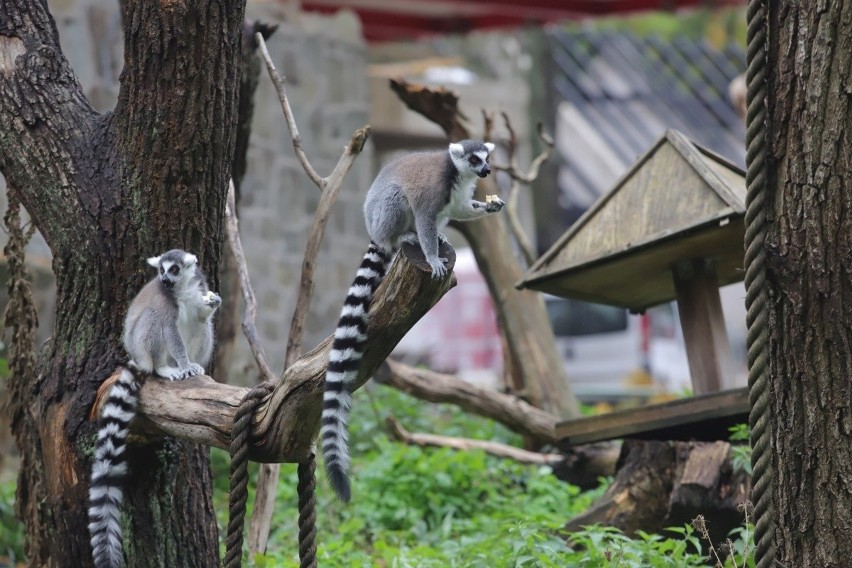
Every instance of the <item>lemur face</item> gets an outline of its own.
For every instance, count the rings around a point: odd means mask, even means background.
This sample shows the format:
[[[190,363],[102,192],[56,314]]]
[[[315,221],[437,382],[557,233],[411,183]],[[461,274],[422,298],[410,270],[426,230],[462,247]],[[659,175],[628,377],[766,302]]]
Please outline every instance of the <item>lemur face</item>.
[[[182,288],[194,278],[195,274],[197,260],[196,256],[179,249],[173,249],[160,256],[147,259],[148,264],[158,269],[158,276],[163,285],[168,289]]]
[[[495,146],[489,142],[484,143],[471,140],[464,140],[460,142],[450,144],[449,151],[454,164],[462,175],[469,172],[475,174],[482,179],[489,174],[491,170],[487,160],[489,155],[493,150]]]

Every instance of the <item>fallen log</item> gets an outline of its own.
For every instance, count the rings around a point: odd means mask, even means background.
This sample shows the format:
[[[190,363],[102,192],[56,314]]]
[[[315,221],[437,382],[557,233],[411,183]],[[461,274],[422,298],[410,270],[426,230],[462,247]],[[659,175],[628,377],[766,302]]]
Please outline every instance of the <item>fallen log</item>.
[[[691,521],[700,514],[706,520],[712,542],[717,543],[723,541],[731,530],[743,523],[743,514],[740,508],[749,499],[750,479],[746,472],[734,470],[731,461],[731,446],[726,442],[689,442],[624,440],[614,480],[603,496],[586,512],[570,520],[565,526],[566,530],[573,531],[592,524],[614,526],[632,536],[638,529],[649,533],[662,532],[666,527],[680,526]]]

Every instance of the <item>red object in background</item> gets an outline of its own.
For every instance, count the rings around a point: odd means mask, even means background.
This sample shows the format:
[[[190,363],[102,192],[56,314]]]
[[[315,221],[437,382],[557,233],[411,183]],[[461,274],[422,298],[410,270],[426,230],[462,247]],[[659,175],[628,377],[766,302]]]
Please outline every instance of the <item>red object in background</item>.
[[[343,8],[351,9],[359,15],[366,40],[375,42],[411,39],[424,36],[467,32],[479,29],[507,28],[528,25],[540,25],[567,20],[576,20],[597,16],[652,10],[673,11],[682,8],[705,8],[747,4],[744,0],[451,0],[302,0],[302,10],[331,13]]]

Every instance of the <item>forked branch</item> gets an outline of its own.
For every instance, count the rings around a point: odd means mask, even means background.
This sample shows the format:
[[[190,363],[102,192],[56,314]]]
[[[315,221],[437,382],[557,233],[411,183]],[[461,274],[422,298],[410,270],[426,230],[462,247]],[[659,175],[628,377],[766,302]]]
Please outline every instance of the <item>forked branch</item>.
[[[512,233],[529,267],[536,261],[535,250],[529,237],[521,224],[518,214],[518,207],[520,184],[529,185],[537,179],[541,166],[552,154],[554,143],[552,138],[545,131],[543,125],[540,121],[537,127],[539,137],[544,145],[544,149],[532,161],[529,168],[526,172],[522,172],[517,162],[517,137],[507,113],[502,113],[505,126],[509,133],[507,148],[509,160],[509,165],[494,164],[494,169],[506,172],[513,179],[508,195],[506,212]]]

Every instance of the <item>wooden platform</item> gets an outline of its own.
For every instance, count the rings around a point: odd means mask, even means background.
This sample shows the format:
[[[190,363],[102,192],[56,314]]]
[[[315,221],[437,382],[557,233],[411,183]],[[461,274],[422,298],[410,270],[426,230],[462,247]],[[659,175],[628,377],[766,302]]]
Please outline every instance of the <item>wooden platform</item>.
[[[728,427],[748,421],[749,408],[747,387],[704,395],[696,396],[659,404],[654,404],[600,415],[568,420],[557,424],[556,433],[561,445],[566,447],[620,438],[657,439],[662,440],[728,440]]]

